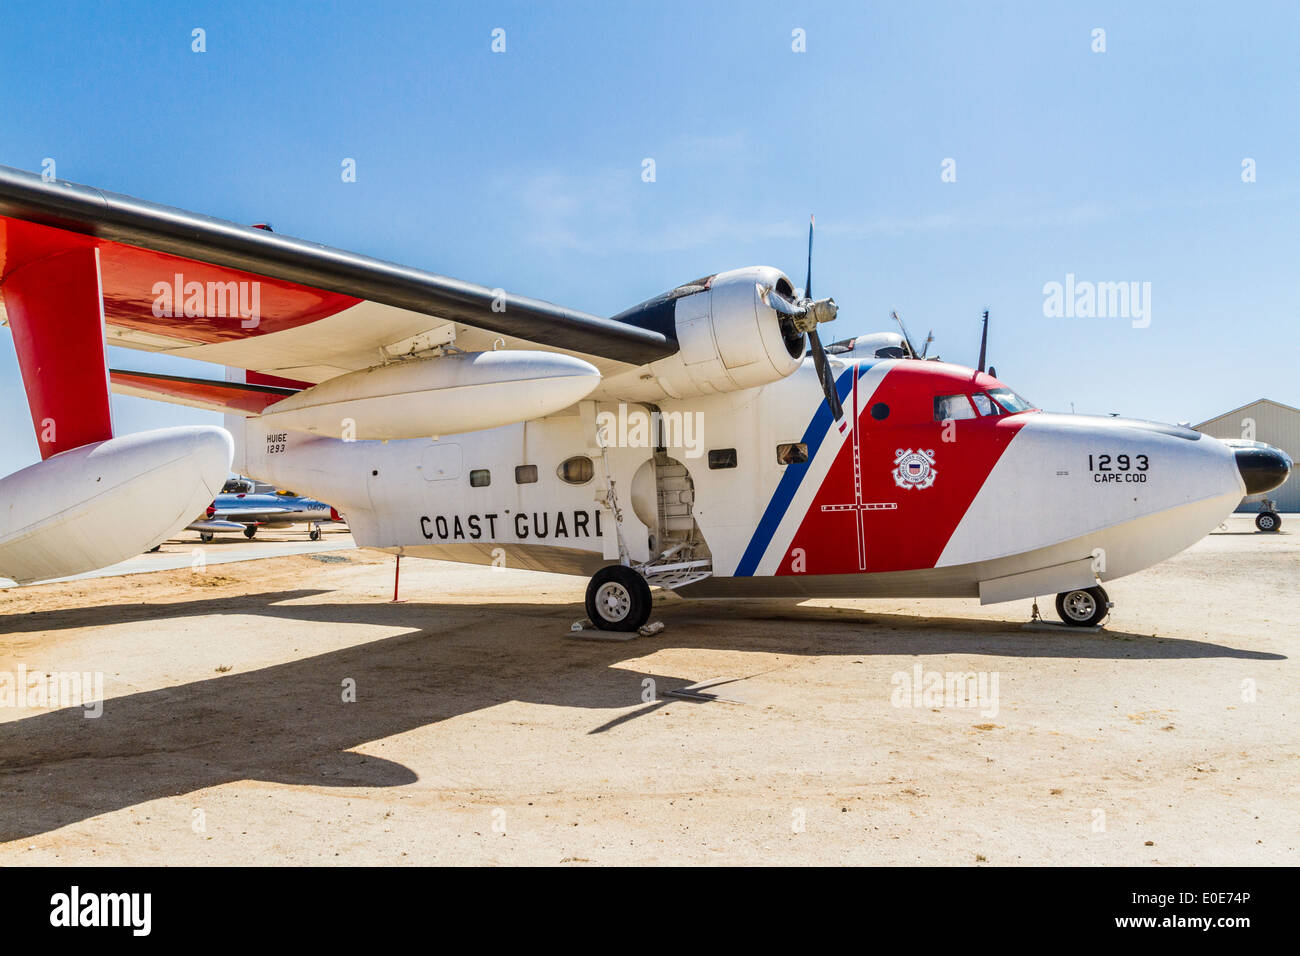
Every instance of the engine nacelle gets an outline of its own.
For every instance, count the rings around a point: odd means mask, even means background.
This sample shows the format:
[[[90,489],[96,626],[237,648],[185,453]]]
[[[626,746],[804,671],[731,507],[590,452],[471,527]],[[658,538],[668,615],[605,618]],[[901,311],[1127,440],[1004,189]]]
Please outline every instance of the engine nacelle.
[[[765,291],[774,288],[788,298],[794,293],[788,278],[776,268],[760,266],[722,272],[703,282],[695,292],[690,285],[670,293],[678,352],[647,367],[668,397],[683,398],[741,390],[775,382],[792,374],[803,362],[806,347],[805,338],[764,301]]]

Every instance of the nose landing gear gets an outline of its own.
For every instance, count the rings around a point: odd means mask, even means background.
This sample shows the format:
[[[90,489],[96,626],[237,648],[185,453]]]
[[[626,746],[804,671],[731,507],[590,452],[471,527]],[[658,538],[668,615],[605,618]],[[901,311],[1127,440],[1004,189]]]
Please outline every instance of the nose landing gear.
[[[1265,497],[1261,502],[1261,507],[1255,521],[1256,526],[1259,531],[1269,533],[1279,531],[1281,524],[1281,520],[1276,510],[1275,502]]]
[[[1104,589],[1098,585],[1084,589],[1078,589],[1060,593],[1056,597],[1056,610],[1062,621],[1069,626],[1090,627],[1098,625],[1108,616],[1110,609],[1113,605]]]

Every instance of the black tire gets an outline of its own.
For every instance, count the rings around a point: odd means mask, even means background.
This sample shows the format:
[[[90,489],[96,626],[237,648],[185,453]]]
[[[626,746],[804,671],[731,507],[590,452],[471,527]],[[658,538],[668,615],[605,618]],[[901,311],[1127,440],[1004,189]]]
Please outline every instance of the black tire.
[[[315,541],[319,541],[322,536],[321,528],[317,527],[311,529],[309,533],[310,540]]]
[[[244,528],[243,534],[246,538],[253,539],[257,530],[256,526],[249,525]]]
[[[214,538],[214,534],[211,532],[200,532],[200,541],[203,543],[211,543]]]
[[[625,632],[635,631],[645,624],[651,611],[652,601],[649,585],[639,573],[622,565],[610,565],[600,569],[590,580],[586,593],[585,605],[588,617],[598,629]]]
[[[1089,627],[1099,625],[1109,614],[1110,604],[1108,596],[1102,587],[1095,586],[1084,589],[1076,589],[1069,592],[1062,592],[1056,596],[1056,608],[1058,615],[1065,624],[1072,626]]]
[[[1278,531],[1281,525],[1281,520],[1279,514],[1269,511],[1258,513],[1255,521],[1256,527],[1260,532],[1270,533]]]

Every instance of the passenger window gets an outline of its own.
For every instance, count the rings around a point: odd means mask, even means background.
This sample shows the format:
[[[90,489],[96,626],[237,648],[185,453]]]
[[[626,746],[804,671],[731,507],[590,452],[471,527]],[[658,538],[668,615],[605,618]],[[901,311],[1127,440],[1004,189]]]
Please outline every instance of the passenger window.
[[[486,469],[470,470],[470,481],[471,487],[486,487],[490,485],[490,471]]]
[[[784,443],[777,445],[777,462],[782,465],[807,463],[808,459],[807,447],[806,443]]]
[[[726,449],[713,449],[708,452],[708,467],[711,469],[728,469],[737,467],[737,452],[735,448],[728,448]]]
[[[976,393],[970,396],[981,416],[989,416],[997,414],[994,410],[994,406],[988,395],[981,393]]]
[[[560,479],[571,484],[583,484],[591,480],[594,475],[594,464],[591,459],[585,456],[574,456],[561,463],[557,469],[557,474]]]
[[[976,413],[965,393],[954,395],[936,397],[934,401],[934,416],[936,421],[972,419],[976,417]]]
[[[536,483],[538,480],[538,470],[536,465],[521,465],[515,467],[515,478],[516,484]]]

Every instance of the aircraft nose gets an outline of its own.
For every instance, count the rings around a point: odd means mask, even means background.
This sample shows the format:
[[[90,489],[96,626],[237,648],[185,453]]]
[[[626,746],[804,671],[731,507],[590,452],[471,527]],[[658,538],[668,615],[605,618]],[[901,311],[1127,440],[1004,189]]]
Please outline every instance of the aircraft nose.
[[[1238,470],[1245,484],[1248,496],[1270,491],[1282,485],[1289,477],[1293,464],[1292,459],[1282,450],[1263,443],[1253,443],[1247,447],[1235,447],[1234,454]]]

